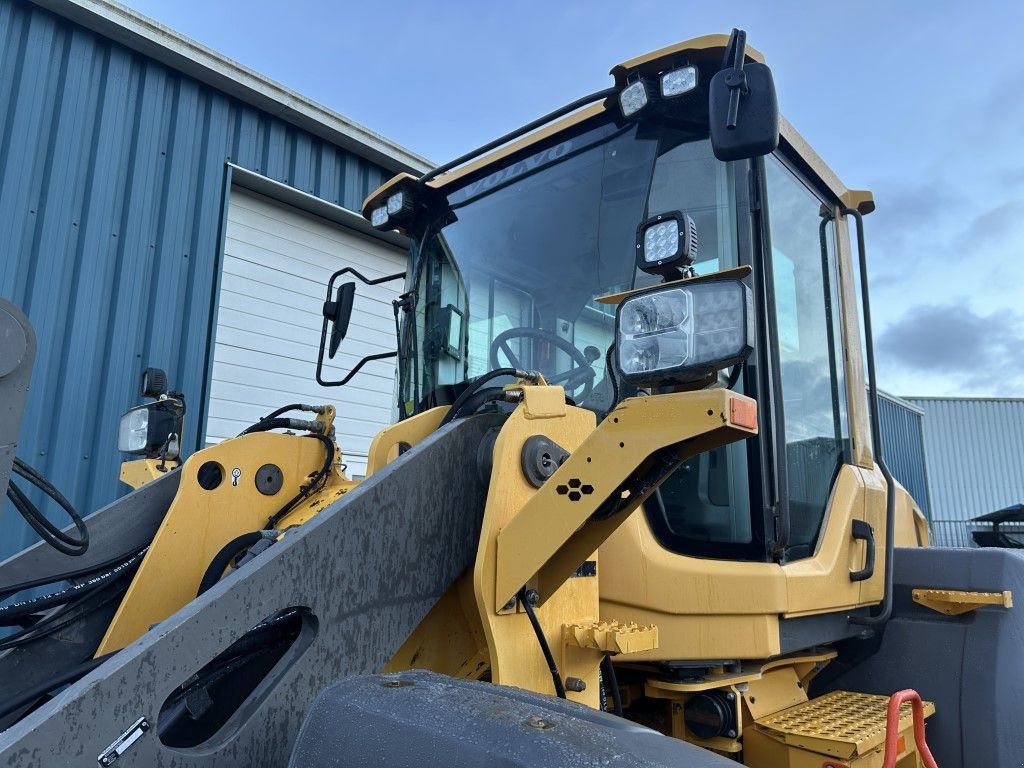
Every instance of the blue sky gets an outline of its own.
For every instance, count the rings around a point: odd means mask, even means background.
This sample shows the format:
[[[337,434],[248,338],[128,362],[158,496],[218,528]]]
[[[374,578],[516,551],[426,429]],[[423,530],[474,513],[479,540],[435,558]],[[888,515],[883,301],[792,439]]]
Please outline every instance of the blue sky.
[[[787,2],[526,2],[512,3],[400,2],[360,3],[248,0],[129,0],[130,7],[440,163],[579,96],[611,84],[607,73],[612,64],[687,37],[741,26],[774,69],[781,110],[849,187],[872,189],[879,209],[866,220],[880,384],[897,395],[1024,395],[1024,49],[1014,31],[1024,29],[1024,2],[868,2],[851,5]]]

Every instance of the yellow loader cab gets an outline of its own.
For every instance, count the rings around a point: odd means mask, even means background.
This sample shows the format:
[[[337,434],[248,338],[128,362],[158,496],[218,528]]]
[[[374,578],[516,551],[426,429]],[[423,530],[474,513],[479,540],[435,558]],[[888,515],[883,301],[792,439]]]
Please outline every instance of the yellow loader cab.
[[[81,586],[0,608],[0,620],[26,623],[0,650],[0,763],[35,754],[47,765],[73,765],[74,755],[96,755],[99,764],[204,766],[365,764],[405,766],[562,765],[898,768],[1018,764],[1024,757],[1024,736],[997,714],[1011,709],[1024,676],[1013,593],[1024,589],[1024,556],[1011,550],[934,550],[918,506],[892,478],[880,455],[863,221],[874,206],[869,192],[848,190],[779,115],[771,72],[738,30],[682,43],[612,68],[613,84],[418,178],[400,174],[368,198],[363,213],[375,228],[405,232],[410,244],[408,272],[370,280],[349,267],[334,273],[327,286],[316,375],[322,385],[344,386],[368,360],[397,357],[396,422],[374,437],[363,481],[345,477],[333,424],[351,416],[326,405],[287,405],[90,517],[91,545],[74,568],[37,546],[0,564],[0,593],[84,577]],[[405,280],[396,303],[397,349],[368,356],[338,381],[325,378],[325,363],[344,342],[357,286],[346,274],[365,283]]]
[[[700,279],[746,270],[759,334],[744,370],[732,368],[733,388],[759,402],[759,438],[719,448],[688,461],[602,546],[601,615],[660,627],[660,646],[632,657],[637,660],[763,659],[794,651],[806,638],[803,629],[845,615],[866,614],[885,597],[885,569],[865,566],[886,548],[886,481],[874,459],[855,282],[858,269],[845,210],[866,214],[875,209],[870,192],[847,189],[788,123],[780,118],[778,150],[766,156],[726,162],[716,159],[708,129],[709,80],[720,67],[729,37],[711,34],[615,66],[613,93],[482,156],[420,182],[403,173],[369,196],[362,213],[383,228],[397,227],[414,239],[409,292],[416,297],[415,315],[406,315],[401,347],[417,355],[400,359],[400,401],[405,416],[452,402],[465,382],[500,365],[540,369],[549,382],[561,382],[578,405],[603,416],[614,400],[615,376],[608,363],[630,377],[621,346],[606,360],[616,341],[616,293],[640,290],[690,274]],[[665,229],[674,238],[693,227],[690,272],[659,264],[648,250]],[[927,544],[925,520],[907,492],[895,490],[904,544]],[[648,89],[628,116],[627,92],[638,87]],[[764,62],[759,52],[747,47],[747,62]],[[682,92],[665,96],[666,85]]]

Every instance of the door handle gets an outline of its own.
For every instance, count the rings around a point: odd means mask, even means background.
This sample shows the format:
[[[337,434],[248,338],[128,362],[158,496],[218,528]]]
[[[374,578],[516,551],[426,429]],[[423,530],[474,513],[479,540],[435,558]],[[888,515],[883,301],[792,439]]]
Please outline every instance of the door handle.
[[[852,582],[857,582],[870,579],[874,573],[875,557],[875,544],[873,527],[864,520],[853,520],[852,527],[852,536],[854,540],[862,540],[866,542],[866,550],[865,563],[863,569],[849,572],[849,577]]]

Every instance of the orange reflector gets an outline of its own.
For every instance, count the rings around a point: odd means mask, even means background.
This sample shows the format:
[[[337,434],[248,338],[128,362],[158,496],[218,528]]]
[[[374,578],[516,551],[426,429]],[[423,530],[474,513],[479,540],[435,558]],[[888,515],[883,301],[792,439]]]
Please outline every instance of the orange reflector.
[[[906,750],[906,746],[905,737],[902,735],[900,735],[897,741],[897,754],[903,754]]]
[[[746,398],[734,397],[730,399],[730,408],[729,421],[733,424],[740,427],[748,429],[756,429],[757,425],[757,407],[755,402]]]

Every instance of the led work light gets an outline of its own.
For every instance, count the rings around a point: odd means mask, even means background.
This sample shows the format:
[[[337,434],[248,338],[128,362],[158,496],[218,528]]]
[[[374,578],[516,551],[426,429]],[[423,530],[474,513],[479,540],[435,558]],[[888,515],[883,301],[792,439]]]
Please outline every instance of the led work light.
[[[693,66],[684,66],[662,74],[660,81],[661,96],[666,99],[681,96],[695,89],[697,85],[697,69]]]
[[[648,102],[648,96],[645,84],[642,80],[637,80],[620,91],[618,98],[621,110],[624,117],[630,117],[645,107]]]
[[[616,316],[616,348],[619,369],[624,380],[636,386],[645,387],[700,381],[725,368],[743,362],[752,350],[753,330],[752,291],[739,279],[724,279],[666,285],[626,298],[619,304]]]
[[[657,215],[641,223],[637,231],[636,251],[637,255],[637,267],[645,272],[668,276],[685,274],[697,258],[698,242],[696,227],[692,218],[678,210]]]
[[[395,229],[408,223],[412,216],[414,209],[413,196],[410,189],[401,189],[387,197],[383,204],[373,209],[370,214],[371,225],[375,228],[383,230]]]
[[[386,204],[375,208],[371,212],[370,220],[372,226],[379,229],[380,228],[385,227],[388,221],[388,213]]]

